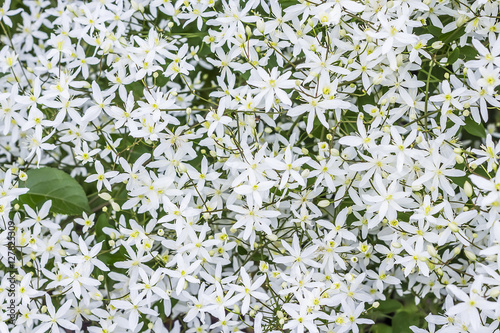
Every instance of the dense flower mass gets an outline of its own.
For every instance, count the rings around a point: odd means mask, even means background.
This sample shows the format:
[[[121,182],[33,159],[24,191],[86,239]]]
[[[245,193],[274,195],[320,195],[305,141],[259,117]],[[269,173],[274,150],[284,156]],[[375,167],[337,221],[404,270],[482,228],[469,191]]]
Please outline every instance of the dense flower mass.
[[[4,0],[0,10],[0,332],[313,332],[500,332],[500,151],[496,123],[500,118],[500,2],[488,0],[101,0]]]

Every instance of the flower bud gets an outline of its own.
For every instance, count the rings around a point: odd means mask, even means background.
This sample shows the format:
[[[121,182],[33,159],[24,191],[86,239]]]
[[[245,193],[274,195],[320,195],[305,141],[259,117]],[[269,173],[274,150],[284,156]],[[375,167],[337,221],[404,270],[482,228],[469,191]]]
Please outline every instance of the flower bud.
[[[463,188],[466,195],[466,196],[470,198],[471,197],[473,193],[473,189],[471,184],[467,181],[466,181]]]
[[[437,256],[437,252],[435,248],[435,247],[430,244],[428,244],[427,247],[427,251],[432,257],[436,257]]]
[[[274,241],[278,240],[278,236],[274,234],[270,234],[266,235],[266,238],[274,242]]]
[[[180,173],[186,173],[187,171],[187,167],[182,163],[181,162],[178,166],[178,169]]]
[[[403,246],[398,242],[392,242],[391,245],[392,247],[396,248],[400,248]]]
[[[463,164],[464,162],[464,160],[463,156],[462,156],[458,154],[456,156],[455,154],[455,159],[458,164]]]
[[[301,172],[301,176],[304,178],[307,178],[309,176],[310,172],[310,170],[309,169],[305,169]]]
[[[256,23],[258,31],[263,34],[264,34],[265,28],[265,23],[263,19],[259,18]]]
[[[500,294],[500,289],[498,288],[491,288],[489,292],[489,296],[493,298],[497,298]]]
[[[377,301],[375,301],[372,305],[373,308],[378,308],[380,305],[381,304]]]
[[[118,205],[120,204],[118,204],[112,200],[110,201],[112,209],[117,212],[121,210],[120,206]]]
[[[471,261],[476,261],[477,259],[476,255],[472,252],[468,250],[464,250],[464,252],[467,258]]]
[[[326,199],[319,201],[317,205],[322,208],[328,207],[330,205],[330,201]]]
[[[103,193],[99,193],[98,196],[103,199],[103,200],[108,201],[112,198],[110,194],[105,192],[101,192]]]
[[[421,184],[412,184],[412,186],[411,187],[414,192],[415,192],[419,191],[423,189],[423,185]]]
[[[245,29],[246,34],[248,37],[249,38],[253,35],[252,30],[250,26],[246,26]]]
[[[435,50],[440,49],[444,46],[444,43],[441,41],[437,41],[432,44],[432,48],[437,49]]]

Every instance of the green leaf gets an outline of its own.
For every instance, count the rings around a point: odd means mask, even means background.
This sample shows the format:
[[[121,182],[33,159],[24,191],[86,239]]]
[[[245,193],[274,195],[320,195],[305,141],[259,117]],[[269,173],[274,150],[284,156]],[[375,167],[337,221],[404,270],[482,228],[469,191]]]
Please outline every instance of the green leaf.
[[[394,299],[388,299],[384,301],[381,301],[379,307],[378,306],[377,310],[383,313],[391,313],[395,312],[399,309],[403,307],[403,305],[398,301]]]
[[[101,230],[105,227],[106,227],[110,226],[109,220],[107,214],[103,213],[99,215],[99,216],[96,223],[95,230],[97,236],[96,241],[99,242],[106,240],[106,234]]]
[[[371,327],[371,332],[376,333],[391,333],[393,332],[393,328],[385,324],[384,324],[378,323],[380,324],[376,324]]]
[[[460,50],[457,46],[450,55],[448,59],[448,64],[454,64],[458,59],[460,55]]]
[[[419,316],[415,314],[408,311],[398,311],[392,319],[392,328],[394,332],[401,333],[412,333],[410,326],[419,326],[420,321]]]
[[[459,38],[465,34],[465,30],[463,27],[446,33],[442,34],[439,36],[439,40],[443,41],[445,44],[449,44],[450,42],[458,40]]]
[[[240,246],[238,246],[237,249],[238,254],[241,255],[246,255],[248,253],[246,249],[244,247]]]
[[[467,117],[465,121],[466,125],[464,127],[465,130],[472,135],[476,136],[477,137],[486,138],[486,132],[484,126],[481,124],[476,123],[471,117]]]
[[[442,33],[441,29],[432,25],[428,25],[427,28],[430,33],[434,36],[437,37],[441,35]]]
[[[34,208],[35,207],[41,205],[48,200],[52,200],[51,212],[69,215],[79,215],[83,212],[90,212],[90,209],[86,193],[78,182],[68,174],[63,171],[53,168],[43,168],[39,169],[34,169],[27,171],[28,179],[22,186],[29,188],[29,192],[19,197],[20,203],[26,204]]]
[[[476,55],[477,57],[478,52],[474,47],[467,45],[464,46],[460,48],[460,53],[462,60],[466,61],[475,59]]]

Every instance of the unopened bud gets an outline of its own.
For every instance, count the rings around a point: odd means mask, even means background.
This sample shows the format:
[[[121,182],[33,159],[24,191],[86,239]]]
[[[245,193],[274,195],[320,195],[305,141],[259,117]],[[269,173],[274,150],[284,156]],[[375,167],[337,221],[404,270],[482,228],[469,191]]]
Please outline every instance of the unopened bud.
[[[328,207],[330,205],[330,201],[326,199],[325,199],[323,200],[322,200],[318,202],[318,206],[322,208]]]
[[[103,193],[99,193],[98,196],[103,199],[103,200],[108,201],[112,198],[110,194],[105,192],[101,192]]]
[[[265,23],[263,19],[259,18],[256,23],[258,31],[263,34],[265,30]]]
[[[493,298],[497,298],[500,294],[500,289],[498,288],[491,288],[489,292],[489,296]]]
[[[427,247],[427,251],[432,257],[436,257],[437,256],[437,252],[435,248],[435,247],[430,244],[428,244]]]
[[[444,45],[445,44],[441,41],[437,41],[433,43],[432,46],[433,48],[437,50],[437,49],[441,49]]]
[[[414,192],[419,191],[423,189],[423,185],[421,184],[412,184],[412,186],[411,187]]]
[[[466,195],[466,196],[470,198],[471,197],[473,193],[473,189],[471,184],[467,181],[466,181],[463,188]]]
[[[464,252],[467,258],[471,261],[476,261],[477,259],[476,255],[472,252],[468,250],[464,250]]]
[[[267,237],[265,238],[267,238],[272,241],[274,242],[274,241],[278,240],[278,236],[274,234],[269,234],[265,236]]]

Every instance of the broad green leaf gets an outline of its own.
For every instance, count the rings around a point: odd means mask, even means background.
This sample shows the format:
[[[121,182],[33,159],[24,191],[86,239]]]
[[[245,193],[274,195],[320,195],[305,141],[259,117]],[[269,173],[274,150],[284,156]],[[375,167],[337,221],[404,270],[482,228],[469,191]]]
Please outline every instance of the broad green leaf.
[[[40,169],[34,169],[27,171],[28,179],[22,186],[29,188],[29,192],[19,197],[20,203],[27,204],[32,207],[38,206],[49,200],[52,200],[51,212],[69,215],[79,215],[83,212],[89,212],[90,209],[87,197],[84,190],[78,182],[68,174],[63,171],[53,168],[42,168]]]
[[[412,333],[410,326],[418,326],[420,321],[420,316],[415,313],[407,311],[398,311],[392,319],[392,328],[394,332],[401,333]]]
[[[108,217],[105,213],[101,213],[97,219],[95,229],[96,234],[97,238],[96,237],[97,242],[100,242],[105,240],[106,239],[106,235],[102,230],[103,228],[108,226],[110,225]]]
[[[465,181],[466,181],[469,179],[465,176],[461,177],[449,177],[450,180],[455,184],[462,188],[464,187]]]
[[[430,33],[434,36],[437,37],[441,35],[442,34],[441,29],[432,25],[428,25],[427,28]]]
[[[393,333],[393,329],[392,327],[385,324],[379,323],[380,324],[376,324],[371,327],[371,332],[376,333]]]
[[[398,301],[394,299],[388,299],[384,301],[381,301],[379,307],[375,310],[377,310],[383,313],[391,313],[395,312],[399,309],[403,307],[403,305]]]
[[[445,33],[439,36],[439,40],[443,41],[446,44],[450,43],[453,41],[457,40],[462,36],[465,34],[465,29],[462,27],[450,32]]]
[[[246,255],[248,253],[246,249],[244,247],[240,246],[238,246],[237,249],[238,254],[241,255]]]
[[[471,117],[467,117],[465,120],[466,125],[464,127],[465,130],[469,133],[475,136],[483,138],[486,138],[486,132],[484,127],[483,124],[479,124],[474,121]]]
[[[464,45],[464,46],[460,48],[460,55],[462,60],[466,61],[474,59],[478,53],[478,51],[473,47],[469,45]]]
[[[460,50],[457,46],[450,55],[448,59],[448,64],[454,64],[458,59],[460,55]]]

